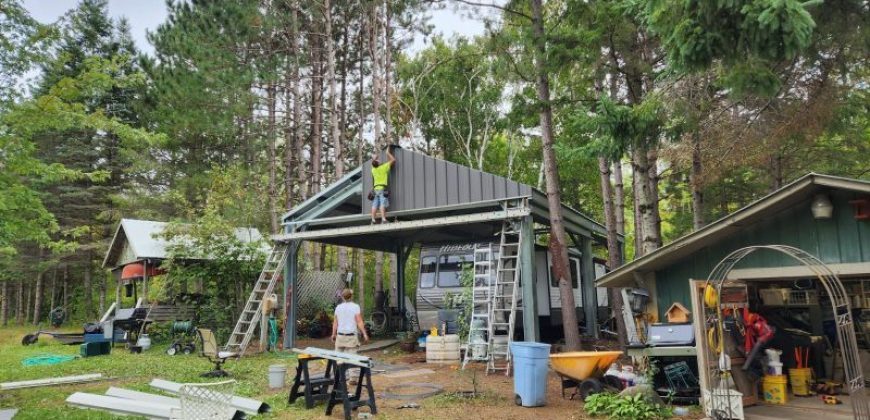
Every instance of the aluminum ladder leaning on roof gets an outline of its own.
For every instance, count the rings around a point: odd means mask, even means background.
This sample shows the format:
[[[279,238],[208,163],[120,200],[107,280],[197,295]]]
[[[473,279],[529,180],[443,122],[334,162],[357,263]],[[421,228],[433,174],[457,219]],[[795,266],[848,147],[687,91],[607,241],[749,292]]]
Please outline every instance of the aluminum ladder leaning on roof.
[[[463,370],[469,361],[488,361],[489,343],[487,336],[489,329],[494,282],[492,276],[493,253],[491,243],[485,244],[475,244],[474,249],[474,255],[472,293],[471,314],[470,318],[469,333],[467,338],[466,349],[462,365]]]
[[[289,243],[276,243],[267,258],[263,268],[228,340],[225,350],[237,353],[239,357],[243,355],[256,329],[262,313],[264,299],[272,294],[277,281],[281,278],[283,268],[289,255],[290,247]]]
[[[496,276],[491,295],[488,338],[488,360],[486,373],[504,370],[506,376],[511,374],[511,360],[510,347],[513,337],[520,284],[520,260],[522,237],[522,230],[518,228],[516,221],[504,220],[502,228],[497,260]]]

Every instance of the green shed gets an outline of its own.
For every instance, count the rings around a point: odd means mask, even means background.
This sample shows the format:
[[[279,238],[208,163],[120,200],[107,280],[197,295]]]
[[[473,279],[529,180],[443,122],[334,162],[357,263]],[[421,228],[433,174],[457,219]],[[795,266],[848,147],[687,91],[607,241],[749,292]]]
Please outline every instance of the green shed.
[[[870,204],[870,182],[861,180],[810,173],[735,212],[611,272],[597,280],[598,287],[643,287],[651,293],[648,311],[657,321],[663,321],[665,313],[676,302],[690,308],[689,279],[704,280],[720,260],[734,250],[753,245],[787,245],[799,248],[822,259],[859,297],[855,297],[856,307],[870,308],[870,220],[867,209]],[[810,270],[784,255],[773,252],[761,251],[748,256],[729,274],[729,278],[744,280],[795,280],[814,277]],[[819,210],[833,210],[826,214],[814,213],[813,206]]]

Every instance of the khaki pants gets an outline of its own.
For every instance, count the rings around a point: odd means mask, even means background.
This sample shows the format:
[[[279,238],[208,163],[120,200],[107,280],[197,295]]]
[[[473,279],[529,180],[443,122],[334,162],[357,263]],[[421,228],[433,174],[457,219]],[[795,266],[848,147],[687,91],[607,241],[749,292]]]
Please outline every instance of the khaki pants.
[[[335,351],[356,354],[360,344],[360,343],[357,335],[350,336],[344,335],[336,335],[335,347]]]
[[[359,340],[357,335],[349,336],[339,334],[336,336],[335,347],[335,351],[346,353],[356,354],[360,344]],[[359,374],[359,368],[348,369],[346,374],[350,384],[356,384],[357,380],[356,378]]]

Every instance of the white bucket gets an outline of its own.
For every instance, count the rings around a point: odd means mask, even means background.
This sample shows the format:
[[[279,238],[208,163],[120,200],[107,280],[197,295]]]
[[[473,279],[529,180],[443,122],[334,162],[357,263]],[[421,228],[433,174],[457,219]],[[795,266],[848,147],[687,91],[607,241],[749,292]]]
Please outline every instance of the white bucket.
[[[285,381],[287,370],[287,365],[270,365],[268,372],[268,380],[270,389],[279,389],[285,387]]]
[[[769,362],[768,365],[770,369],[771,374],[774,375],[782,375],[782,371],[783,363],[777,362]]]

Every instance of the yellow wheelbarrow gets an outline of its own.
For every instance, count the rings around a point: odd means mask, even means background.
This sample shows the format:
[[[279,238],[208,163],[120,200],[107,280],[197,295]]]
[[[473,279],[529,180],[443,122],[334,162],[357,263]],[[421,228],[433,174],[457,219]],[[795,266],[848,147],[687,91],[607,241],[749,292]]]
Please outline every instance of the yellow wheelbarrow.
[[[624,354],[620,351],[588,351],[586,352],[576,352],[556,353],[550,355],[550,364],[560,377],[562,388],[562,397],[564,398],[565,388],[576,388],[570,398],[579,395],[583,401],[590,395],[601,392],[609,384],[603,381],[604,374],[611,364]],[[620,384],[613,383],[612,387],[620,387]]]

